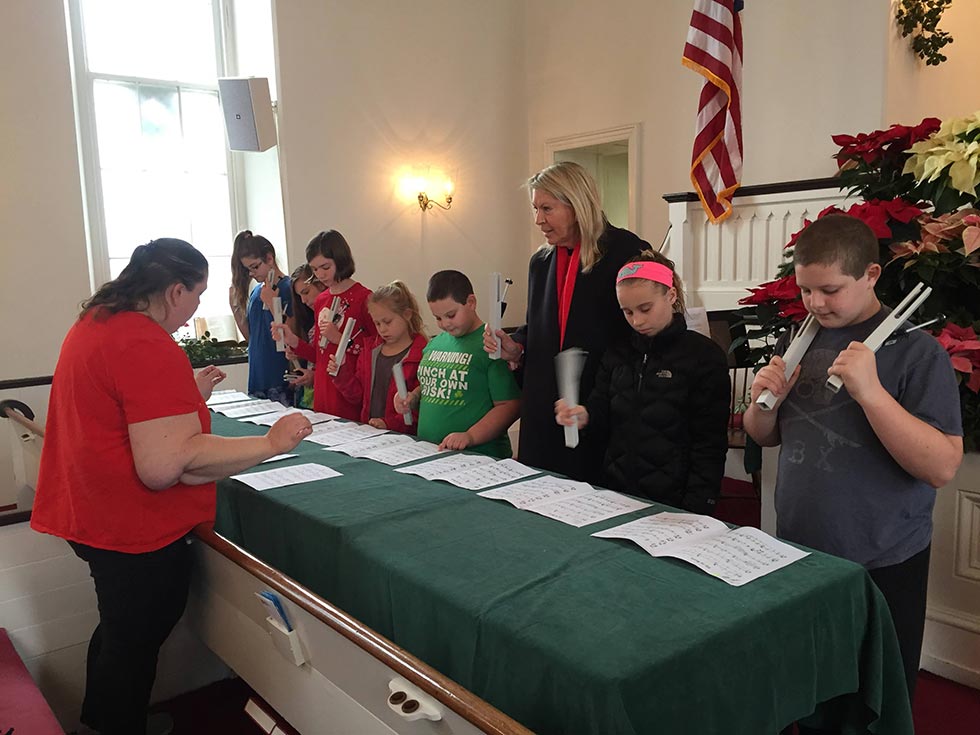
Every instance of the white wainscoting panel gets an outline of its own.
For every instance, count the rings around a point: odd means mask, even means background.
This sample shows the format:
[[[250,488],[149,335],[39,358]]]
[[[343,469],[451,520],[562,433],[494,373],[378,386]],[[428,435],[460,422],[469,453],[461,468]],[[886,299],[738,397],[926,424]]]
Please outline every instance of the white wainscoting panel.
[[[785,193],[735,198],[733,214],[720,225],[713,225],[707,219],[699,202],[678,202],[669,204],[669,216],[672,227],[665,254],[674,260],[684,283],[688,303],[713,310],[736,308],[738,300],[747,294],[747,289],[773,279],[783,256],[783,250],[793,234],[801,228],[805,219],[813,220],[820,211],[831,205],[843,206],[848,200],[840,190],[834,188],[803,192]]]

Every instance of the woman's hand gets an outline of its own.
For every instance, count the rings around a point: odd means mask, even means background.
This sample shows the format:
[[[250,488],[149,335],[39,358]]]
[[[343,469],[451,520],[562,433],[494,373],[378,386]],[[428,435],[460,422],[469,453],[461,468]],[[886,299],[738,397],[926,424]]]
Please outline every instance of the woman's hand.
[[[457,432],[447,435],[439,445],[439,450],[463,450],[472,445],[472,438],[468,432]]]
[[[335,355],[331,355],[328,361],[327,368],[327,374],[334,377],[338,374],[339,370],[339,366],[337,364]]]
[[[486,325],[484,331],[484,349],[486,353],[493,354],[497,348],[497,337],[500,341],[501,358],[512,364],[519,363],[523,353],[523,349],[522,345],[514,340],[505,332],[501,329],[496,331],[495,335],[491,331],[489,325]]]
[[[297,446],[300,441],[312,433],[312,425],[306,417],[299,413],[291,413],[280,418],[271,426],[266,436],[276,454],[288,452]]]
[[[576,426],[583,429],[589,422],[589,415],[587,410],[584,406],[578,405],[568,406],[563,399],[559,399],[555,404],[556,422],[563,426]]]
[[[281,337],[288,348],[295,348],[299,342],[299,339],[286,324],[272,323],[271,328],[271,334],[274,341],[278,341]]]
[[[380,429],[388,429],[386,422],[381,418],[372,418],[368,421],[368,425]]]
[[[206,402],[210,398],[214,387],[227,378],[227,374],[214,366],[208,366],[198,371],[194,378],[199,391]]]
[[[286,380],[290,386],[299,386],[304,387],[313,385],[314,375],[312,370],[300,368],[298,375],[294,375]]]

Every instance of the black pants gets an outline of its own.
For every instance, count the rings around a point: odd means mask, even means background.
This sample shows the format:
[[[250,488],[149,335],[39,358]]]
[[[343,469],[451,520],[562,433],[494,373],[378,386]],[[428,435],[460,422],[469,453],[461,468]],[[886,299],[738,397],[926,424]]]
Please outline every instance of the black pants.
[[[931,545],[900,564],[869,570],[869,574],[883,595],[888,605],[895,627],[902,658],[910,702],[913,700],[919,667],[924,629]]]
[[[96,588],[100,621],[92,636],[88,649],[86,689],[81,716],[82,723],[106,735],[141,735],[145,734],[146,712],[155,676],[159,650],[184,611],[188,594],[191,564],[191,550],[185,539],[181,539],[156,551],[139,554],[130,554],[104,550],[69,542],[76,555],[88,563]]]
[[[931,546],[927,546],[923,551],[896,565],[869,570],[869,574],[885,598],[896,630],[910,702],[913,700],[918,673],[924,629],[929,566]],[[815,730],[799,726],[799,735],[821,735],[835,731]],[[784,729],[783,734],[792,733],[791,727]]]

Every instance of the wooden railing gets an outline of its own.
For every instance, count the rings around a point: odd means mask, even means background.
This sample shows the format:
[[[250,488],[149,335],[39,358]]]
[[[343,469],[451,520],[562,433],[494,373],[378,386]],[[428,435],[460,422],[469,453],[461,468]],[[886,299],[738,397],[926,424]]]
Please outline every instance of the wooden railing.
[[[425,692],[485,733],[493,735],[532,735],[531,731],[524,727],[461,686],[292,579],[215,532],[211,526],[205,524],[195,528],[195,537],[246,571],[276,593],[292,602]]]

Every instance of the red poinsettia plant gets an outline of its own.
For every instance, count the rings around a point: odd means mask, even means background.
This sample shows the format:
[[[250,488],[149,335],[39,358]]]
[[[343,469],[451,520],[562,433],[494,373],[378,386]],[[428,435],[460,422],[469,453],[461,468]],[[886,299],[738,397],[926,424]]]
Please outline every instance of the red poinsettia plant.
[[[966,447],[980,449],[980,232],[980,211],[977,207],[980,184],[980,111],[973,116],[944,122],[928,117],[915,126],[894,125],[887,129],[853,135],[832,136],[839,149],[835,156],[841,188],[861,198],[847,208],[829,207],[819,213],[816,219],[832,214],[847,214],[866,222],[879,239],[883,271],[876,288],[883,303],[894,306],[920,280],[934,290],[913,321],[922,322],[942,316],[935,335],[949,354],[960,381]],[[791,324],[806,317],[792,265],[792,249],[800,233],[795,233],[785,247],[785,257],[774,280],[756,287],[740,301],[752,358],[761,366],[771,358],[776,340]]]

